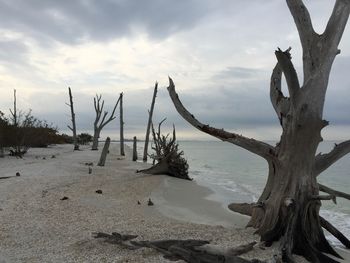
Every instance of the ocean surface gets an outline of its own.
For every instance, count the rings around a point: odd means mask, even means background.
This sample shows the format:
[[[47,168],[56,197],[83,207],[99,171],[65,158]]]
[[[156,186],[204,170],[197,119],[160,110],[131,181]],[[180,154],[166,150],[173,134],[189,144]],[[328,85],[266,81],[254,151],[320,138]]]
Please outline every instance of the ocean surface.
[[[199,184],[210,188],[214,193],[207,198],[219,202],[225,207],[232,202],[253,202],[257,200],[261,193],[267,180],[268,168],[265,160],[245,150],[226,142],[216,141],[179,141],[179,149],[184,150],[184,156],[187,160],[189,165],[189,175]],[[350,239],[350,200],[346,200],[341,198],[337,198],[337,206],[331,201],[324,201],[321,208],[321,215],[329,221]],[[340,191],[350,192],[350,155],[344,157],[332,166],[318,177],[319,182]],[[318,151],[324,153],[330,151],[336,142],[328,142],[321,143]],[[340,248],[344,246],[331,235],[327,236],[331,243]],[[142,161],[143,147],[144,142],[138,142],[138,155]],[[274,141],[268,143],[275,145]],[[132,146],[130,142],[128,145]]]

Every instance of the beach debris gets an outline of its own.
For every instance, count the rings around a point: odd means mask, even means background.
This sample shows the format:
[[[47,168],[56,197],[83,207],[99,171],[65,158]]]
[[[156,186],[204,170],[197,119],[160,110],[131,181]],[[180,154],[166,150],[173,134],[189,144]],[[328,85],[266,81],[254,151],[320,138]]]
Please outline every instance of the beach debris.
[[[43,160],[46,160],[46,157],[42,157]]]
[[[182,179],[192,180],[188,175],[188,169],[189,167],[187,161],[181,156],[184,154],[182,150],[180,153],[178,149],[178,145],[176,142],[176,137],[175,126],[173,126],[173,136],[169,138],[169,134],[165,135],[161,135],[160,130],[162,123],[167,119],[163,119],[158,126],[158,130],[156,133],[152,123],[152,127],[153,141],[154,145],[152,148],[156,153],[149,156],[153,159],[153,166],[147,169],[139,170],[136,171],[138,174],[139,172],[147,174],[163,174]]]
[[[154,204],[151,199],[150,197],[147,204],[149,206],[153,206]]]
[[[209,241],[205,240],[188,239],[186,240],[175,240],[171,239],[150,241],[149,240],[135,241],[136,235],[125,235],[115,232],[111,234],[100,232],[95,232],[92,237],[104,239],[105,242],[119,245],[127,249],[133,250],[141,248],[151,248],[163,254],[164,258],[174,261],[181,260],[192,263],[198,262],[213,263],[225,262],[238,263],[261,263],[264,262],[256,259],[252,261],[237,257],[254,249],[255,242],[248,243],[234,248],[226,249],[211,245]]]
[[[60,199],[61,200],[66,200],[70,199],[66,196],[65,196]]]
[[[140,201],[137,201],[137,204],[140,205],[141,205]]]
[[[18,172],[16,172],[16,176],[20,176],[20,173]]]
[[[92,172],[92,167],[89,167],[88,170],[88,174],[91,174]]]
[[[109,147],[110,145],[110,141],[111,141],[110,137],[107,137],[102,151],[101,154],[100,159],[97,165],[100,166],[104,166],[105,164],[106,159],[108,152]]]
[[[52,154],[51,159],[56,158],[56,157],[57,156],[53,155]]]
[[[48,191],[49,190],[42,190],[42,198],[43,198],[47,195]]]
[[[86,162],[85,165],[88,166],[93,166],[93,162]]]
[[[97,194],[102,194],[103,193],[102,190],[99,189],[95,191]]]

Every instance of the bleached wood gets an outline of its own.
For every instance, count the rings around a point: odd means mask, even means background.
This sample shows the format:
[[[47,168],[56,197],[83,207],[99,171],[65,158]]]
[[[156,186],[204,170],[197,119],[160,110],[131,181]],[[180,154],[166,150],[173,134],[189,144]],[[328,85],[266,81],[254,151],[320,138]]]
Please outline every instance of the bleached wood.
[[[120,106],[120,154],[121,156],[125,156],[124,145],[124,128],[123,111],[123,93],[120,93],[120,98],[119,96],[120,103],[119,108]]]
[[[73,102],[73,98],[72,94],[71,89],[72,88],[68,87],[69,93],[69,97],[70,101],[69,105],[68,103],[66,104],[70,107],[71,115],[72,127],[68,125],[67,127],[73,132],[73,138],[74,150],[79,150],[79,145],[77,141],[76,126],[75,115]]]
[[[149,111],[149,115],[147,127],[145,138],[145,143],[144,147],[143,160],[145,163],[147,160],[148,154],[148,150],[149,138],[152,121],[153,114],[156,97],[158,88],[158,84],[156,81],[155,85],[152,99],[151,106],[151,107]]]
[[[110,142],[110,137],[107,137],[102,151],[101,154],[100,159],[97,165],[100,166],[104,166],[105,164],[106,158],[109,150]]]
[[[238,134],[225,131],[222,129],[218,129],[204,124],[199,121],[185,108],[180,100],[178,95],[175,90],[175,86],[173,81],[169,76],[169,84],[168,91],[170,96],[177,111],[186,121],[199,130],[211,135],[223,141],[226,141],[241,147],[266,159],[273,159],[275,156],[275,148],[267,143],[263,142],[250,138],[248,138]]]

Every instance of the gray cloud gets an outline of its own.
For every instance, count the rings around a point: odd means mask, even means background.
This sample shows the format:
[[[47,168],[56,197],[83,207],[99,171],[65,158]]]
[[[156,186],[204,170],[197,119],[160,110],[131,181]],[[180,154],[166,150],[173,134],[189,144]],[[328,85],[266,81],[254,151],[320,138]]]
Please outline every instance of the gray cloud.
[[[104,41],[119,37],[132,35],[134,30],[138,33],[143,31],[151,37],[158,38],[166,37],[175,32],[193,27],[196,23],[210,11],[212,5],[198,0],[183,0],[170,2],[159,0],[148,0],[150,1],[136,0],[132,1],[126,0],[108,0],[104,1],[92,0],[78,0],[74,1],[66,0],[59,1],[51,0],[42,1],[38,0],[17,0],[11,1],[1,0],[0,18],[2,27],[16,31],[24,32],[35,39],[48,41],[53,40],[69,44],[78,43],[82,41],[91,40]]]

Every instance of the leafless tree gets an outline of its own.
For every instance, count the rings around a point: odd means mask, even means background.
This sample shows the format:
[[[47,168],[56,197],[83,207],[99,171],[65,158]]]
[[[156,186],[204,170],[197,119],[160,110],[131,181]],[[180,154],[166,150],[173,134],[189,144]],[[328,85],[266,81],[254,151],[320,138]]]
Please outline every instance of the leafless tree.
[[[270,244],[274,241],[280,240],[282,256],[286,262],[293,262],[292,253],[302,254],[309,260],[313,262],[338,262],[328,257],[325,253],[333,255],[340,258],[339,254],[331,247],[324,235],[322,227],[326,229],[349,248],[350,242],[333,226],[319,215],[321,203],[325,200],[333,200],[337,197],[343,197],[349,199],[349,195],[318,184],[317,176],[345,155],[350,152],[350,141],[346,141],[336,145],[329,153],[316,155],[317,147],[322,140],[321,131],[328,123],[323,117],[323,110],[328,81],[332,65],[336,55],[340,53],[338,46],[348,19],[350,10],[350,0],[336,0],[333,11],[324,32],[320,35],[314,31],[309,13],[302,0],[286,0],[288,6],[297,27],[303,50],[303,83],[299,83],[298,77],[291,60],[290,49],[282,52],[279,48],[275,53],[277,62],[271,76],[270,93],[271,101],[282,126],[282,135],[279,143],[275,146],[201,123],[182,105],[175,90],[175,86],[171,78],[168,90],[171,98],[179,114],[194,127],[223,141],[227,141],[243,148],[265,159],[268,163],[269,171],[266,185],[257,203],[248,205],[240,205],[240,211],[252,216],[248,226],[257,228],[257,232],[266,244]],[[281,81],[283,73],[287,84],[289,96],[282,94]],[[321,190],[329,195],[320,195]],[[238,207],[233,204],[231,208]]]
[[[75,115],[73,102],[73,98],[70,86],[69,89],[68,87],[69,93],[70,103],[65,103],[70,107],[71,113],[71,115],[72,127],[68,125],[67,127],[73,132],[73,138],[74,150],[79,150],[79,145],[77,139],[76,128]]]
[[[157,95],[158,83],[156,82],[155,84],[154,91],[152,99],[151,107],[149,111],[149,116],[146,133],[145,137],[145,141],[143,157],[143,161],[147,163],[148,151],[149,137],[152,121],[153,114],[155,102],[156,96]]]
[[[124,128],[123,111],[123,93],[120,93],[120,98],[119,96],[120,104],[120,154],[121,156],[125,156],[124,145]]]
[[[120,96],[116,103],[110,116],[107,119],[108,111],[103,112],[104,104],[104,100],[101,102],[102,95],[97,95],[94,99],[94,106],[96,114],[96,117],[94,123],[94,132],[93,139],[92,150],[98,150],[98,138],[99,140],[101,130],[110,122],[116,118],[116,116],[114,115],[120,99]]]

